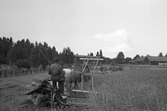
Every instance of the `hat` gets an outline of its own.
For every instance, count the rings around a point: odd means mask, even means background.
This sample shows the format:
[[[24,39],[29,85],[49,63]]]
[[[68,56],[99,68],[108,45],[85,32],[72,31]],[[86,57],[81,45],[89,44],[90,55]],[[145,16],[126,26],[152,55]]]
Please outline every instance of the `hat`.
[[[58,62],[59,60],[58,56],[57,58],[56,56],[53,61],[54,62]]]

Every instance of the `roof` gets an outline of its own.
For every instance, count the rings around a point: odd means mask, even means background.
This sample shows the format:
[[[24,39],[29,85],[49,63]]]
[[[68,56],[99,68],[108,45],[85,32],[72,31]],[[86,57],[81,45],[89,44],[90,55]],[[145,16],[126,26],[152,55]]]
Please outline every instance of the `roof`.
[[[137,62],[144,61],[145,57],[138,57],[133,61]]]
[[[167,62],[167,57],[163,57],[151,56],[147,56],[145,57],[138,57],[133,61],[137,62],[141,62],[145,60],[145,58],[148,58],[149,61],[153,61],[162,62]]]
[[[156,61],[163,62],[167,62],[167,57],[163,57],[151,56],[147,56],[148,60],[151,61]]]
[[[80,58],[80,60],[102,60],[104,59],[99,56],[92,56],[80,55],[76,55],[74,56]]]
[[[81,55],[75,55],[75,57],[82,58],[80,57],[84,58],[82,57],[87,58],[100,58],[100,56],[93,56]]]

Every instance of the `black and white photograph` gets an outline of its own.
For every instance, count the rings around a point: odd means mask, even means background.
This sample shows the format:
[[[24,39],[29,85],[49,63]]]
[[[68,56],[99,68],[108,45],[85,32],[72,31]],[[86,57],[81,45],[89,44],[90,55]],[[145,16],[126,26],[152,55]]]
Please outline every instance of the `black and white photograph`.
[[[167,111],[167,22],[167,0],[0,0],[0,111]]]

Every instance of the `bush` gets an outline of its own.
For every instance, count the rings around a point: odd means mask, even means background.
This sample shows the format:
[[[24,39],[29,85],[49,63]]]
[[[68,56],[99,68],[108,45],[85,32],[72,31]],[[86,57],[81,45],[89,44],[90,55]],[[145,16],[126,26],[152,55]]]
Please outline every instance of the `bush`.
[[[20,59],[16,61],[15,64],[18,68],[25,68],[30,69],[31,65],[31,62],[29,60],[25,59]]]

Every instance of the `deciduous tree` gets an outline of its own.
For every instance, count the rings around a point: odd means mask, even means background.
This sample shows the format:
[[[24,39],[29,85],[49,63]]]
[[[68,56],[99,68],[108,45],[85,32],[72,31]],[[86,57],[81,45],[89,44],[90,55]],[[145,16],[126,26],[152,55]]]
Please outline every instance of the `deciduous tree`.
[[[163,57],[163,53],[161,51],[158,56],[159,57]]]
[[[116,58],[117,63],[119,64],[123,63],[124,59],[124,57],[125,57],[123,52],[119,52]]]
[[[132,59],[134,60],[139,57],[141,56],[138,54]]]

